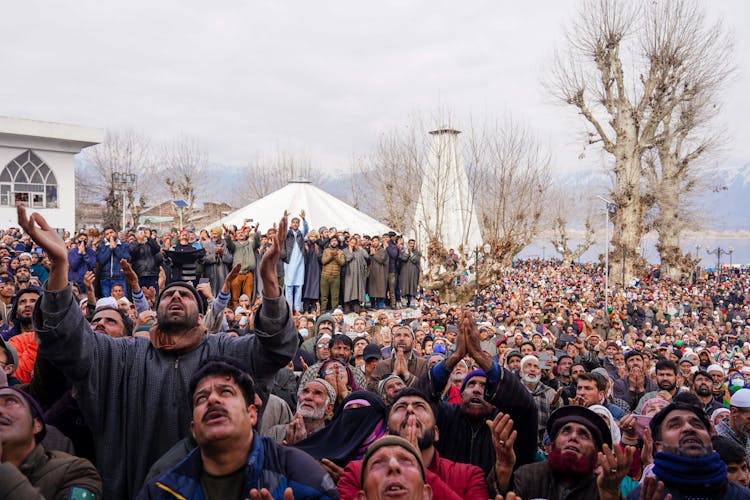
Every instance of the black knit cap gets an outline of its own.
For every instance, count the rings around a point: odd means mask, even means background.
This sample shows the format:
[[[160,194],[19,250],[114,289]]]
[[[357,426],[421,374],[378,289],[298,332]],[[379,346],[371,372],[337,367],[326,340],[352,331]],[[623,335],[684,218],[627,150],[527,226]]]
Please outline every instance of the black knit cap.
[[[163,290],[160,292],[159,296],[155,305],[155,309],[158,310],[161,297],[165,291],[171,288],[176,287],[182,287],[188,289],[192,293],[195,298],[200,313],[204,315],[206,306],[205,300],[197,291],[194,286],[190,283],[182,281],[174,281],[165,286]]]
[[[35,439],[36,443],[42,442],[46,434],[46,426],[43,415],[43,412],[39,404],[31,395],[24,391],[13,386],[0,387],[0,390],[10,390],[18,394],[26,400],[30,408],[32,419],[39,419],[42,425],[41,430],[35,434]]]
[[[566,423],[576,423],[584,426],[590,431],[598,449],[601,452],[603,444],[607,444],[611,449],[612,445],[612,438],[610,430],[603,418],[591,410],[582,406],[565,406],[551,413],[547,423],[547,432],[553,442],[557,434]]]

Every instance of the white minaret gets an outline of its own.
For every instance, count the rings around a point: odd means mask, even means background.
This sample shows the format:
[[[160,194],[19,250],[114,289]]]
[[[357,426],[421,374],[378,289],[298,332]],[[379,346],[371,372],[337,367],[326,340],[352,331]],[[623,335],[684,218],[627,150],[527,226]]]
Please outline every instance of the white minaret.
[[[447,250],[453,248],[458,254],[460,247],[464,253],[471,253],[475,247],[482,245],[482,238],[474,204],[474,193],[470,191],[468,179],[458,145],[457,137],[460,131],[448,128],[430,131],[432,139],[420,193],[416,206],[414,221],[414,232],[423,255],[427,255],[431,235],[439,237],[443,247]]]

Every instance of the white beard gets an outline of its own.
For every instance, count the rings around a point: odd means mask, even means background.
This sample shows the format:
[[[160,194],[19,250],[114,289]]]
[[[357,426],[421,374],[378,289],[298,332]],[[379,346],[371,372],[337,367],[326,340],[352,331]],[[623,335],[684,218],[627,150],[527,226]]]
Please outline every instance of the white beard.
[[[524,383],[528,386],[536,386],[540,381],[541,375],[533,376],[525,374],[522,374],[522,379]]]

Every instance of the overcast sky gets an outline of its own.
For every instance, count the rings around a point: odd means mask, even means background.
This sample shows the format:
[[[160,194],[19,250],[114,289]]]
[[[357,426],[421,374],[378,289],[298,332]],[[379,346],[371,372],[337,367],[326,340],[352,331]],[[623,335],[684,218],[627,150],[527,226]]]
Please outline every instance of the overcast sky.
[[[353,156],[371,151],[379,133],[407,123],[409,114],[420,110],[428,114],[441,106],[451,109],[459,122],[467,116],[501,117],[508,113],[525,121],[551,147],[558,169],[579,169],[595,155],[579,160],[582,122],[572,109],[558,106],[545,96],[539,81],[561,40],[564,24],[575,15],[579,2],[456,1],[197,1],[173,0],[110,2],[99,0],[54,1],[25,0],[5,3],[0,24],[0,58],[3,68],[0,89],[1,115],[97,126],[113,130],[132,129],[159,142],[182,134],[199,139],[213,164],[242,165],[258,154],[271,154],[278,150],[308,155],[317,168],[345,170]],[[701,2],[713,17],[723,17],[735,33],[738,73],[726,90],[723,121],[733,137],[725,155],[728,166],[746,165],[750,159],[747,122],[750,115],[748,60],[750,49],[750,1]]]

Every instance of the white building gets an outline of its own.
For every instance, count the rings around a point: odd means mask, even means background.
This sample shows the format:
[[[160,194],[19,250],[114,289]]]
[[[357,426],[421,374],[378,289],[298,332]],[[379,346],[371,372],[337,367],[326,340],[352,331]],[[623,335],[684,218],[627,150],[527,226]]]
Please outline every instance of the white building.
[[[74,156],[84,148],[101,143],[106,133],[103,129],[6,117],[0,117],[0,228],[17,226],[16,203],[23,201],[31,210],[41,213],[52,227],[73,231],[75,227],[75,189]]]

